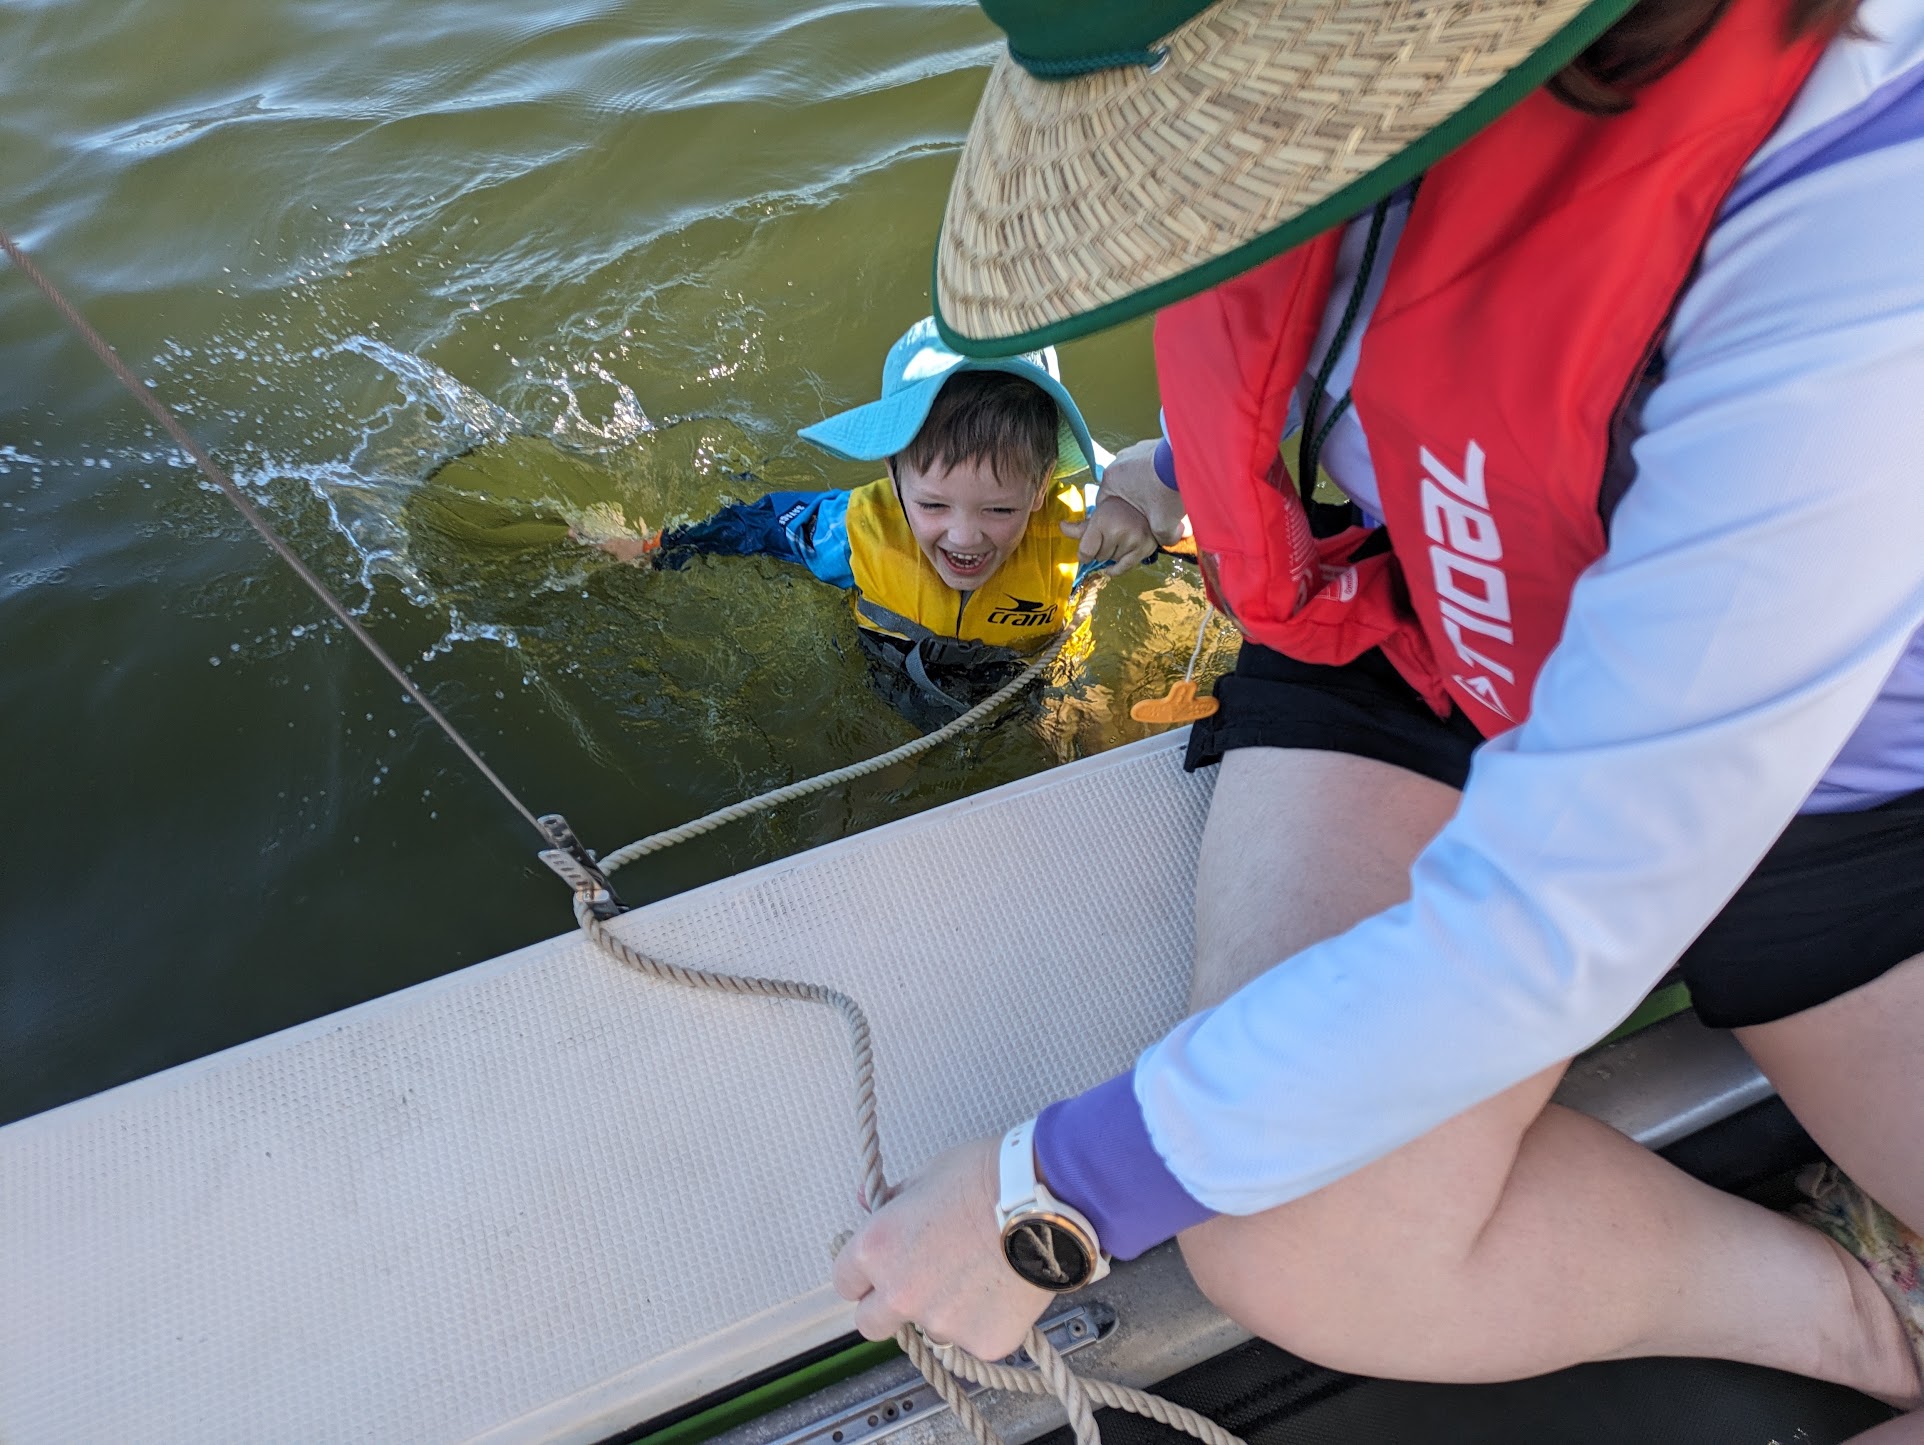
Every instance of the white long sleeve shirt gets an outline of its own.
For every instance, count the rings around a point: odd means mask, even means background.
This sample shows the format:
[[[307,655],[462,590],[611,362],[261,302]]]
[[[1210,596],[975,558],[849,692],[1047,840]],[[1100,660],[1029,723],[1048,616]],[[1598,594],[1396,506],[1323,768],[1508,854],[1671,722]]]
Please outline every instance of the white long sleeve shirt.
[[[1817,785],[1869,718],[1924,761],[1924,650],[1907,660],[1924,622],[1924,102],[1908,132],[1890,123],[1895,100],[1924,101],[1924,0],[1868,0],[1861,15],[1868,37],[1836,40],[1726,206],[1668,333],[1665,375],[1645,406],[1634,482],[1612,517],[1608,550],[1576,583],[1564,636],[1540,673],[1527,722],[1479,748],[1457,813],[1414,864],[1411,900],[1280,963],[1218,1007],[1187,1021],[1142,1056],[1132,1076],[1054,1108],[1038,1141],[1050,1180],[1132,1253],[1208,1211],[1251,1214],[1337,1179],[1598,1039],[1623,1018],[1726,902],[1800,807],[1867,806],[1923,784],[1870,759],[1828,804]],[[1367,445],[1351,414],[1323,454],[1330,476],[1373,511]]]

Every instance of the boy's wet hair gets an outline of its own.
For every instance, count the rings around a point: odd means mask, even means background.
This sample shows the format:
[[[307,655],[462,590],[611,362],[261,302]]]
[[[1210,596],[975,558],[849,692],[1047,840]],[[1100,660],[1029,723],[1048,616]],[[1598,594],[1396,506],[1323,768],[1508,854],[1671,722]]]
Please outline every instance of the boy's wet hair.
[[[924,475],[938,466],[945,471],[965,462],[986,462],[1002,485],[1039,488],[1052,477],[1058,455],[1058,409],[1052,397],[1031,382],[1009,372],[963,371],[942,384],[918,433],[895,459]]]

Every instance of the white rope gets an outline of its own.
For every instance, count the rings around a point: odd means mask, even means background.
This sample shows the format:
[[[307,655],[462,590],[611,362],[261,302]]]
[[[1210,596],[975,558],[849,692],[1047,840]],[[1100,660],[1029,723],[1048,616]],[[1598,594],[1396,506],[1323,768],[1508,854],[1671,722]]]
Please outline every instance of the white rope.
[[[1063,649],[1079,632],[1087,618],[1102,579],[1098,575],[1085,590],[1070,626],[1014,679],[957,718],[938,729],[878,756],[773,790],[717,810],[692,821],[642,838],[609,853],[597,862],[603,873],[608,875],[631,861],[782,804],[870,774],[934,748],[983,721],[1041,676],[1052,666]]]
[[[1024,1344],[1036,1367],[1032,1372],[980,1360],[955,1346],[934,1344],[914,1326],[906,1325],[895,1335],[898,1344],[979,1445],[1004,1445],[964,1389],[963,1380],[998,1389],[1053,1395],[1062,1403],[1078,1445],[1102,1445],[1092,1409],[1097,1405],[1128,1410],[1188,1433],[1208,1445],[1244,1445],[1240,1440],[1201,1416],[1148,1393],[1076,1375],[1038,1327],[1032,1328]],[[647,977],[696,989],[810,1002],[836,1009],[847,1028],[855,1069],[855,1113],[863,1179],[861,1197],[864,1208],[871,1211],[889,1196],[880,1145],[871,1033],[864,1013],[851,997],[827,986],[780,979],[731,975],[665,963],[620,941],[592,911],[590,894],[578,892],[575,904],[576,919],[590,941],[627,967]],[[1049,668],[1088,615],[1093,588],[1085,596],[1072,625],[1013,681],[941,729],[875,758],[773,791],[627,845],[599,861],[603,872],[754,813],[877,770],[932,748],[981,721]]]
[[[1024,1346],[1037,1367],[1033,1372],[981,1360],[954,1345],[936,1345],[913,1326],[905,1326],[895,1335],[898,1344],[980,1445],[1004,1444],[962,1389],[963,1379],[992,1388],[1055,1396],[1063,1405],[1078,1445],[1102,1445],[1093,1414],[1094,1404],[1131,1411],[1188,1433],[1206,1445],[1245,1445],[1242,1441],[1200,1415],[1151,1394],[1108,1382],[1077,1377],[1038,1326],[1031,1329]],[[870,1212],[889,1196],[880,1145],[871,1033],[865,1015],[851,997],[824,985],[752,976],[738,976],[670,964],[639,951],[613,935],[592,912],[588,894],[576,894],[575,914],[584,933],[596,946],[642,976],[695,989],[814,1002],[837,1010],[847,1027],[855,1068],[855,1112],[863,1178],[861,1201]]]
[[[47,297],[135,398],[143,405],[270,545],[547,843],[554,841],[546,827],[481,758],[426,695],[274,531],[166,407],[157,402],[89,323],[4,232],[0,232],[0,249]],[[1080,1445],[1101,1445],[1087,1400],[1121,1405],[1186,1430],[1213,1445],[1242,1445],[1209,1423],[1147,1395],[1160,1409],[1145,1410],[1120,1398],[1140,1394],[1099,1382],[1080,1383],[1037,1328],[1026,1344],[1041,1375],[987,1365],[958,1350],[944,1350],[954,1368],[946,1367],[924,1335],[905,1326],[896,1339],[980,1445],[1003,1445],[963,1390],[957,1374],[982,1382],[975,1370],[1004,1372],[1022,1381],[1000,1387],[1053,1392],[1064,1402]],[[589,910],[590,896],[577,892],[575,913],[585,933],[598,946],[645,975],[688,987],[817,1002],[837,1009],[848,1026],[856,1070],[858,1130],[864,1170],[864,1206],[870,1208],[887,1197],[878,1134],[870,1036],[866,1018],[851,997],[823,986],[678,968],[631,949],[609,934]],[[1088,588],[1072,625],[1014,680],[944,727],[878,757],[773,791],[631,844],[600,861],[604,874],[647,854],[788,801],[866,775],[933,748],[980,722],[1044,673],[1086,618],[1096,588]],[[1161,1410],[1198,1421],[1192,1426]]]
[[[1094,1378],[1071,1376],[1093,1405],[1126,1410],[1187,1433],[1208,1445],[1245,1445],[1240,1439],[1208,1419],[1152,1393]],[[952,1347],[933,1347],[949,1369],[965,1378],[994,1389],[1035,1394],[1058,1393],[1039,1367],[1036,1373],[982,1360]],[[1035,1339],[1042,1334],[1038,1327],[1024,1346],[1035,1357]],[[1069,1364],[1051,1349],[1055,1360],[1067,1372]]]
[[[1202,617],[1200,621],[1194,646],[1183,676],[1183,681],[1193,680],[1196,668],[1212,621],[1216,615],[1213,603],[1206,601]]]

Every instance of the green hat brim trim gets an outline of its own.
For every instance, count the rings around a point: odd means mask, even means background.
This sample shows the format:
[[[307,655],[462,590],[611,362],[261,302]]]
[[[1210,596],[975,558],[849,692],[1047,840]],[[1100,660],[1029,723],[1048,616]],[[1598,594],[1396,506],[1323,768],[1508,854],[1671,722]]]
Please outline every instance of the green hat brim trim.
[[[1008,337],[976,338],[954,331],[943,314],[935,271],[939,264],[939,238],[931,279],[932,309],[941,340],[958,354],[980,358],[1001,357],[1077,339],[1181,301],[1228,280],[1356,216],[1418,176],[1496,120],[1578,56],[1632,7],[1636,0],[1593,0],[1535,51],[1472,102],[1376,168],[1280,226],[1187,271],[1061,321]]]

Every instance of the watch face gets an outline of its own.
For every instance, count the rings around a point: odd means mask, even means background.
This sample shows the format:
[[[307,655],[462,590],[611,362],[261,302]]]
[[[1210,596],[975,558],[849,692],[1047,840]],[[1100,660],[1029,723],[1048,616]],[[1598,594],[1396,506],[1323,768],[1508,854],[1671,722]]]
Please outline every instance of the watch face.
[[[1002,1238],[1004,1255],[1018,1274],[1031,1283],[1054,1292],[1069,1292],[1088,1282],[1095,1269],[1092,1242],[1061,1217],[1037,1212],[1011,1221]]]

